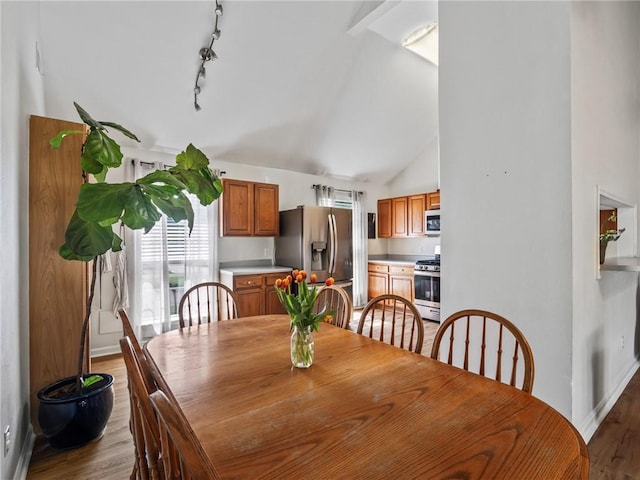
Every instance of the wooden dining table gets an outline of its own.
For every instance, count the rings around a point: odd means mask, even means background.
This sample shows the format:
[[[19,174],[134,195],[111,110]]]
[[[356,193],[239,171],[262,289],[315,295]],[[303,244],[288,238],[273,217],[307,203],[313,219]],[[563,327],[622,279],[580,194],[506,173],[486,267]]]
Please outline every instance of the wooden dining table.
[[[165,333],[152,339],[145,347],[215,467],[224,479],[504,479],[517,480],[588,479],[589,463],[586,445],[576,429],[558,412],[534,396],[506,385],[328,324],[321,324],[315,338],[315,361],[308,370],[291,367],[289,318],[282,315],[266,315],[200,325]]]

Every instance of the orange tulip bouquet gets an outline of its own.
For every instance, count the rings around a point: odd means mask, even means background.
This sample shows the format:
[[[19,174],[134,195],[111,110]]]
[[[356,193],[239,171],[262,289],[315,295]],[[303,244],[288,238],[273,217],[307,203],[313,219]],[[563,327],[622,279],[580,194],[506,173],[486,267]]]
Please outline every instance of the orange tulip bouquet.
[[[334,311],[327,311],[326,307],[316,313],[315,303],[320,293],[316,285],[317,277],[314,273],[309,276],[310,287],[306,281],[307,275],[304,270],[294,270],[292,275],[276,280],[275,287],[280,302],[286,310],[290,318],[291,342],[291,359],[294,366],[303,368],[307,368],[313,363],[314,345],[312,331],[318,331],[319,322],[324,321],[336,314]],[[334,279],[330,276],[325,282],[326,287],[334,284]],[[294,281],[297,285],[297,292],[292,293],[292,285]]]

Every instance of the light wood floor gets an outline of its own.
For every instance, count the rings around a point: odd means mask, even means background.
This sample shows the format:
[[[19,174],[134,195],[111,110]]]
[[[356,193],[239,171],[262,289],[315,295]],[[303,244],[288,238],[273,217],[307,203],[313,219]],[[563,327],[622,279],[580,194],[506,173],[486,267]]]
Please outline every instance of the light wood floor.
[[[67,451],[57,451],[48,446],[44,438],[38,437],[32,456],[26,480],[113,480],[128,479],[133,467],[133,443],[129,427],[129,405],[126,372],[122,357],[118,356],[92,359],[92,370],[96,372],[111,373],[115,378],[114,384],[115,396],[114,409],[102,438],[78,449]]]
[[[128,393],[126,385],[126,372],[121,356],[93,360],[93,371],[109,373],[115,375],[115,406],[104,436],[99,440],[79,449],[65,452],[55,451],[40,439],[36,443],[26,480],[117,480],[129,478],[133,464],[133,445],[128,425],[129,415]],[[591,440],[588,445],[591,462],[590,480],[640,480],[640,455],[637,454],[640,437],[640,370],[633,378],[614,407]],[[422,354],[429,355],[433,338],[438,324],[425,321],[425,341]]]

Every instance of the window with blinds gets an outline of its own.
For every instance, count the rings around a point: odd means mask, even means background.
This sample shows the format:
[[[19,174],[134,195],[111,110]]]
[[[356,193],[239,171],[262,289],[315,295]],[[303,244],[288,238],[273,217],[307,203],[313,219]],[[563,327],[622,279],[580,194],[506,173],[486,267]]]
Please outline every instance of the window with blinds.
[[[195,217],[194,227],[190,235],[187,221],[176,222],[172,219],[165,216],[146,234],[141,235],[140,244],[140,252],[143,277],[154,276],[159,277],[164,285],[168,290],[169,312],[172,322],[177,319],[177,307],[185,289],[185,284],[194,283],[189,281],[190,277],[199,277],[210,278],[211,252],[210,226],[207,208],[201,205],[195,197],[191,198]]]

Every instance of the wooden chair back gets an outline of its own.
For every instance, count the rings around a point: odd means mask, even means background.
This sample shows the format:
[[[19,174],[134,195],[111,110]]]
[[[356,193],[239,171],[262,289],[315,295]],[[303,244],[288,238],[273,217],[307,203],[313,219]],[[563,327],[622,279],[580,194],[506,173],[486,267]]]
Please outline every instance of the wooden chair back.
[[[510,385],[529,393],[532,391],[534,378],[534,361],[531,347],[522,333],[512,322],[497,314],[485,310],[470,309],[457,312],[449,316],[440,326],[434,338],[431,354],[432,358],[496,380]]]
[[[352,302],[347,292],[342,287],[335,285],[331,285],[322,288],[319,293],[314,308],[316,314],[324,309],[328,311],[335,311],[331,323],[341,328],[348,329],[352,315]]]
[[[150,395],[150,400],[157,415],[160,432],[161,448],[165,479],[202,480],[216,480],[221,478],[177,404],[172,402],[160,389]]]
[[[235,294],[230,288],[223,284],[218,282],[205,282],[193,286],[184,293],[180,301],[178,309],[180,328],[188,326],[217,321],[233,319],[238,317],[237,304],[237,300]]]
[[[122,323],[124,336],[129,338],[137,358],[143,378],[147,390],[152,391],[155,389],[154,381],[150,373],[147,356],[140,344],[138,340],[128,316],[125,310],[123,309],[117,311]]]
[[[421,353],[424,337],[424,327],[421,316],[415,305],[405,298],[394,294],[384,294],[370,300],[363,308],[358,326],[357,333],[362,334],[386,343],[417,353]]]
[[[140,363],[129,337],[124,337],[119,340],[127,373],[128,385],[131,411],[130,416],[130,427],[134,443],[135,458],[133,471],[131,477],[142,480],[160,480],[162,476],[162,468],[159,463],[160,453],[160,435],[155,414],[148,397],[150,392],[145,384]]]

